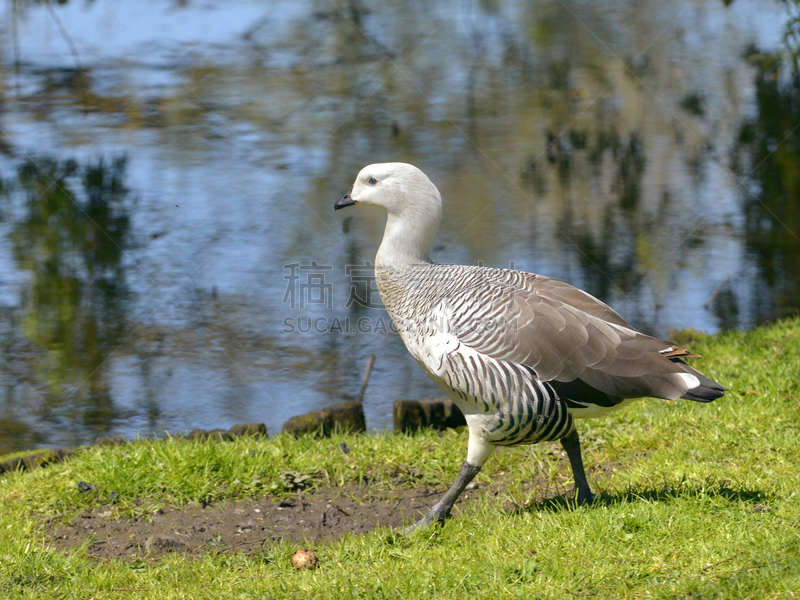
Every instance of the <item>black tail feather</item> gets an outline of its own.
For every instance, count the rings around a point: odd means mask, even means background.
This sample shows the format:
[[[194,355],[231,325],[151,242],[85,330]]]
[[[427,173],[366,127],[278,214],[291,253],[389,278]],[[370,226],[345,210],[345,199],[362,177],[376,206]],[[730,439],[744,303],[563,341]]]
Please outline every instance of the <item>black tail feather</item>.
[[[728,389],[715,383],[713,387],[703,385],[696,387],[689,391],[680,398],[682,398],[698,402],[709,403],[723,396],[726,390]]]
[[[681,398],[704,403],[711,402],[723,396],[728,389],[705,376],[695,369],[691,367],[684,361],[677,358],[672,358],[671,361],[685,365],[686,371],[698,378],[700,385],[688,391]]]
[[[692,368],[693,374],[699,379],[700,385],[688,391],[681,398],[704,403],[713,401],[723,396],[727,388],[704,376]]]

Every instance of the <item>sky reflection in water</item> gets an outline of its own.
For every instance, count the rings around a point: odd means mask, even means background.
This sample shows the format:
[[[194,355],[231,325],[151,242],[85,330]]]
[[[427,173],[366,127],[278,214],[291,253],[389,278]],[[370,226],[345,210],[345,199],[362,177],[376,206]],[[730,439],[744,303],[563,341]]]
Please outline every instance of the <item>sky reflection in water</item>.
[[[355,397],[368,355],[378,356],[364,401],[370,426],[387,427],[395,399],[440,396],[405,350],[363,276],[381,238],[383,218],[376,210],[333,213],[332,206],[366,163],[389,160],[411,161],[426,172],[443,192],[445,217],[434,250],[435,260],[521,268],[567,280],[607,301],[642,330],[664,336],[673,328],[748,327],[797,309],[798,289],[798,75],[777,58],[788,13],[780,3],[501,2],[375,3],[285,2],[119,2],[20,3],[0,25],[3,106],[0,115],[0,325],[2,332],[0,450],[83,443],[100,434],[175,432],[263,420],[273,432],[290,416]]]

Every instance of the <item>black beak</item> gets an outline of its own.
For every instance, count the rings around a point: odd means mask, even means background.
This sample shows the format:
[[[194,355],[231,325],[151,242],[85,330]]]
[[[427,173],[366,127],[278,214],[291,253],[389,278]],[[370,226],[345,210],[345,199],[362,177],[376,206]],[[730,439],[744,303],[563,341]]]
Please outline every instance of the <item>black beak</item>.
[[[350,191],[346,194],[334,204],[334,211],[352,205],[357,202],[351,198],[350,194],[353,188],[351,187]]]

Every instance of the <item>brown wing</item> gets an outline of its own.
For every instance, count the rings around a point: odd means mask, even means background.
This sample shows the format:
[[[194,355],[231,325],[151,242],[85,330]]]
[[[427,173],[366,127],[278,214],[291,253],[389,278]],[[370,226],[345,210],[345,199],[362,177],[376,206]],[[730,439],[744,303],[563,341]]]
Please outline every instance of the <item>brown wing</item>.
[[[609,306],[593,296],[567,283],[541,275],[529,273],[523,273],[523,288],[538,295],[547,297],[577,309],[590,315],[598,317],[604,321],[632,329],[634,329],[625,319]]]
[[[542,380],[549,381],[562,397],[609,407],[624,399],[649,396],[673,399],[684,396],[707,401],[721,396],[724,389],[679,360],[678,356],[690,356],[684,349],[675,347],[670,343],[638,332],[611,308],[585,292],[560,281],[529,274],[513,282],[502,275],[505,271],[497,271],[490,284],[485,281],[469,290],[469,310],[453,310],[453,320],[461,342],[496,359],[525,365],[533,369]],[[687,374],[697,378],[699,386],[692,386],[693,378],[680,375]]]

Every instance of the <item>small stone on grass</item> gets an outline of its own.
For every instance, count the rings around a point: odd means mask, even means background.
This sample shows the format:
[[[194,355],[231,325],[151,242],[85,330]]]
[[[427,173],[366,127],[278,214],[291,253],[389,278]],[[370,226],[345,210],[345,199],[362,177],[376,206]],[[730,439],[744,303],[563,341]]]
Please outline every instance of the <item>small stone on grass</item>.
[[[318,559],[313,549],[299,549],[291,556],[291,563],[297,570],[308,569],[312,569],[316,567],[318,563]]]

